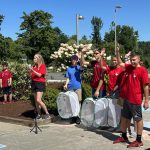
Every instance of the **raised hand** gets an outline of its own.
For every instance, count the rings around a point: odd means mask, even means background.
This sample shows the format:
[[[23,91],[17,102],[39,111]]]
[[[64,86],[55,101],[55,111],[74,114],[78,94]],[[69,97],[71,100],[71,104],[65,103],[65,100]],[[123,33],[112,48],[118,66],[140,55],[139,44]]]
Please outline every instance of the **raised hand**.
[[[105,53],[105,49],[104,47],[101,51],[101,55],[102,57]]]
[[[83,46],[85,47],[81,50],[82,53],[86,53],[88,50],[87,46]]]
[[[117,54],[119,51],[119,47],[117,47],[116,50]]]
[[[125,57],[129,57],[131,55],[131,51],[129,51],[125,56]]]

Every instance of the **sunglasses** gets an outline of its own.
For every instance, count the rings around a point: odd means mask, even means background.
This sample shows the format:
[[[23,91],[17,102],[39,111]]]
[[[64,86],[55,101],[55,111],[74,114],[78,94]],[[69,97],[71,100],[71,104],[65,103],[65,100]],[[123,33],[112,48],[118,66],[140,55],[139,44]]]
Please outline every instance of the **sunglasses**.
[[[93,54],[97,55],[100,53],[96,52]]]

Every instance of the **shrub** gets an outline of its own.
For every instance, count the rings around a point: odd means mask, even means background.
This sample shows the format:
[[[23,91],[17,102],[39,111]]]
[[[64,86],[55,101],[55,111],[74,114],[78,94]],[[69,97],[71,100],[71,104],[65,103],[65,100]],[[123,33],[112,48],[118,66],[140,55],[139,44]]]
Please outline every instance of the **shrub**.
[[[82,99],[84,100],[88,97],[92,97],[92,89],[90,85],[91,84],[83,83],[82,84]]]
[[[11,63],[9,65],[9,69],[12,73],[13,77],[12,79],[13,95],[14,99],[19,100],[28,100],[30,98],[31,90],[31,82],[28,70],[28,66],[27,64]]]
[[[46,92],[44,92],[43,97],[43,101],[47,107],[47,108],[51,110],[56,111],[57,109],[56,98],[57,100],[58,95],[60,92],[60,90],[51,88],[49,88],[51,87],[47,88]]]

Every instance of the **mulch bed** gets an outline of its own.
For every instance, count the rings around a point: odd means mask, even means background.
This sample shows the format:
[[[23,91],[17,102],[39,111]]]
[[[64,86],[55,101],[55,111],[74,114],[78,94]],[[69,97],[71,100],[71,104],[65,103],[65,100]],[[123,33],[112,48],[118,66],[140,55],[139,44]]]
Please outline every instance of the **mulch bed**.
[[[14,101],[11,103],[9,103],[3,104],[3,97],[0,93],[0,116],[7,117],[16,118],[18,119],[33,120],[35,117],[34,107],[32,105],[30,101],[21,101],[23,100]],[[49,83],[47,86],[47,88],[52,87],[50,88],[55,88],[61,90],[63,89],[63,83]],[[49,113],[54,115],[56,116],[59,114],[55,111],[50,111]]]
[[[34,108],[31,104],[30,101],[13,101],[12,103],[8,103],[4,104],[2,103],[4,102],[0,101],[0,116],[16,118],[21,119],[32,120],[35,116],[34,112]]]

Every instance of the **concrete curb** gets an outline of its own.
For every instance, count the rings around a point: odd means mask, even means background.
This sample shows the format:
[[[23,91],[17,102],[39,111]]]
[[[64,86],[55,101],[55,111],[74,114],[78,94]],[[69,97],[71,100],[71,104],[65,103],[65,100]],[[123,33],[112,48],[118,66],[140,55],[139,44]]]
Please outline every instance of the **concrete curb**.
[[[35,125],[35,122],[33,118],[33,120],[21,119],[10,117],[4,116],[0,116],[0,121],[3,122],[15,124],[27,126],[31,127]],[[43,125],[51,123],[56,121],[57,120],[55,116],[54,116],[50,119],[46,120],[44,119],[37,121],[38,125]]]

